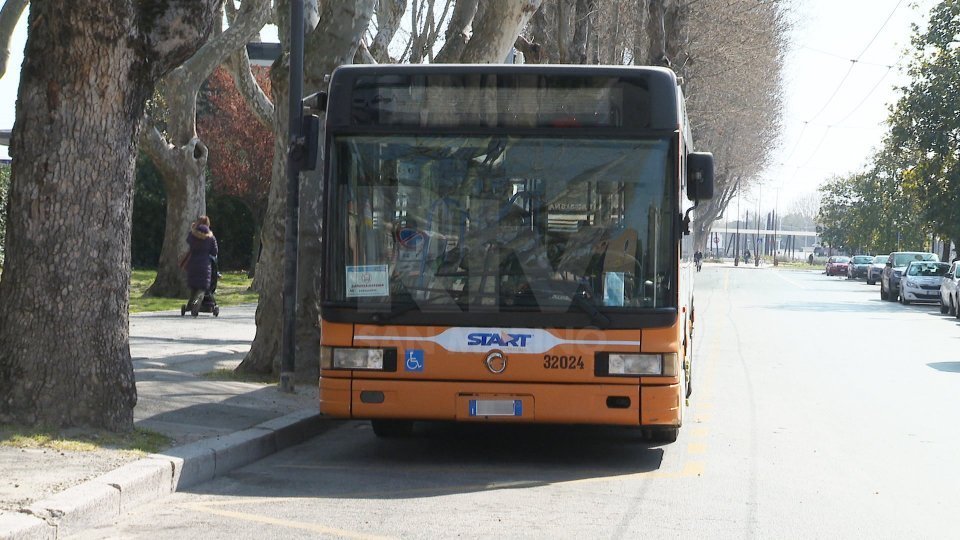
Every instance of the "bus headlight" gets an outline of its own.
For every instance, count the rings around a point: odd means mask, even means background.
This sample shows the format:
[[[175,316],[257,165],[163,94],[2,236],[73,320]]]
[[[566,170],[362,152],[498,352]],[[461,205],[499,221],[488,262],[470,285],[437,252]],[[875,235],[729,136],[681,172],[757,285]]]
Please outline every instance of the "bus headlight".
[[[396,371],[396,349],[368,348],[337,348],[321,347],[321,368],[328,369],[363,370],[390,371]]]
[[[677,376],[677,353],[654,354],[646,353],[599,353],[596,359],[597,375],[618,376]]]

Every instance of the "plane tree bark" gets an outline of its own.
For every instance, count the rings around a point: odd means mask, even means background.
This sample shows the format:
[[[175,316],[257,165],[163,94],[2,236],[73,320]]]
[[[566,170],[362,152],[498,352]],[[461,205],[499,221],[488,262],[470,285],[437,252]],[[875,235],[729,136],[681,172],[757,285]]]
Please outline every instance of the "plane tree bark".
[[[10,152],[13,156],[6,258],[0,289],[0,423],[55,426],[88,426],[119,430],[132,429],[136,393],[129,347],[128,319],[134,162],[144,106],[158,80],[198,49],[210,34],[222,0],[171,1],[167,0],[73,0],[68,18],[60,1],[33,0],[29,16],[29,28]]]

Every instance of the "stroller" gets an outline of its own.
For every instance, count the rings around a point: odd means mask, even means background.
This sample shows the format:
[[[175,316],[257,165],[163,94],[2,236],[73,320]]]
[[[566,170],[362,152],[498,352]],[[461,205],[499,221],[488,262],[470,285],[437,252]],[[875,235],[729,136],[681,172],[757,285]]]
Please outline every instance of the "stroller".
[[[197,308],[197,312],[191,314],[195,317],[200,313],[212,313],[214,317],[218,317],[220,312],[219,307],[216,302],[215,294],[219,279],[222,275],[219,271],[218,266],[218,262],[216,257],[211,256],[211,280],[209,289],[206,290]],[[188,311],[191,311],[189,305],[185,304],[181,306],[181,316],[185,316]]]

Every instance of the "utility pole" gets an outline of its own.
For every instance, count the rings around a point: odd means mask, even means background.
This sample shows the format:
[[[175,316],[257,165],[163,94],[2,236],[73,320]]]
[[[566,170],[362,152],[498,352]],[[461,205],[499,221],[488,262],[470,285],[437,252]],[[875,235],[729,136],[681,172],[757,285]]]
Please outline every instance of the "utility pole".
[[[302,132],[304,33],[304,0],[290,0],[289,6],[290,24],[289,116],[288,121],[287,175],[286,198],[286,217],[284,243],[283,288],[283,309],[281,357],[280,391],[290,393],[294,393],[296,303],[297,281],[296,277],[297,259],[299,195],[299,179],[305,148]]]
[[[773,261],[774,267],[778,266],[778,257],[777,259],[778,251],[778,221],[777,211],[775,208],[773,216],[773,226],[774,230],[773,239],[774,246]]]
[[[759,267],[759,263],[760,259],[759,255],[760,229],[760,218],[759,220],[762,189],[762,185],[758,187],[757,214],[756,213],[757,229],[757,233],[755,238],[755,242],[754,259],[755,267]]]
[[[736,231],[734,247],[734,262],[735,266],[739,266],[740,254],[739,247],[740,233],[739,235],[740,227],[740,198],[739,181],[738,179],[737,188],[737,203],[736,226]]]

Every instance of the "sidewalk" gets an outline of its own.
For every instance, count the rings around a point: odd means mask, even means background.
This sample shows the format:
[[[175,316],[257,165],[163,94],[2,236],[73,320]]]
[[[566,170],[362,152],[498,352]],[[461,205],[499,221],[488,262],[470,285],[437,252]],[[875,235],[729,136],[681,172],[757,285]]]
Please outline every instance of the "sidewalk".
[[[57,538],[109,520],[135,506],[204,481],[251,462],[319,433],[323,426],[318,412],[317,387],[299,385],[294,395],[278,392],[276,385],[214,380],[203,375],[218,369],[232,369],[240,363],[255,335],[254,305],[223,307],[219,316],[181,317],[178,311],[130,315],[130,340],[139,400],[134,412],[135,426],[171,437],[171,448],[149,457],[130,452],[105,449],[89,452],[67,452],[0,447],[0,538]]]

